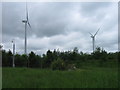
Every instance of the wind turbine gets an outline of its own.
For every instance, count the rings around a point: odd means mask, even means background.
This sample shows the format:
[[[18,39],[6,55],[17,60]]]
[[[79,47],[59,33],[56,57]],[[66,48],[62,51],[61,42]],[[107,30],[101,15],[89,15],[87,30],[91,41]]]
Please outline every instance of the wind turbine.
[[[28,13],[27,2],[26,5],[26,19],[22,20],[23,23],[25,23],[25,47],[24,54],[27,55],[27,24],[31,29],[31,26],[29,22],[29,18]]]
[[[13,62],[12,66],[15,67],[15,56],[14,58],[15,52],[15,40],[13,38],[12,42],[13,44]]]
[[[93,52],[94,54],[95,46],[95,37],[100,29],[100,27],[94,35],[89,32],[89,33],[91,36],[93,44]]]

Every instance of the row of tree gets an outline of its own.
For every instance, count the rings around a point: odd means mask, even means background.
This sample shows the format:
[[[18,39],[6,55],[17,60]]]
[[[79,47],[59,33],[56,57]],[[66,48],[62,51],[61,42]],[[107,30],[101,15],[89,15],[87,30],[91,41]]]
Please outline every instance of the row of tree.
[[[61,52],[57,50],[52,51],[50,50],[47,51],[46,54],[40,55],[38,55],[31,51],[32,52],[27,55],[23,54],[22,55],[18,54],[15,55],[15,66],[18,67],[27,67],[25,66],[29,67],[42,68],[47,68],[51,67],[51,64],[58,60],[59,61],[58,59],[60,59],[65,62],[64,63],[68,64],[78,62],[80,63],[81,62],[93,61],[100,60],[103,62],[109,61],[113,60],[111,61],[117,61],[118,59],[118,52],[112,53],[108,53],[104,50],[100,48],[101,47],[96,48],[95,52],[90,54],[81,52],[79,52],[77,47],[76,47],[71,51],[67,51]],[[12,67],[13,55],[11,51],[10,50],[8,51],[1,49],[2,55],[2,66],[5,67]]]

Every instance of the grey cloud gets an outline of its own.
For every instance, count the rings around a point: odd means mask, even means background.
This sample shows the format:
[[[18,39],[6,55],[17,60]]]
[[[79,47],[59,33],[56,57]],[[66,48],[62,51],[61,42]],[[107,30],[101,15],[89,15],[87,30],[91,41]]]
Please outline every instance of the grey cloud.
[[[107,7],[113,3],[103,2],[96,2],[92,3],[94,2],[90,2],[88,3],[83,3],[81,4],[81,8],[80,9],[82,10],[82,14],[85,16],[95,16],[95,13],[99,11],[99,10],[103,10]]]
[[[51,49],[56,49],[58,48],[62,50],[70,50],[77,46],[81,51],[85,51],[87,52],[92,51],[92,41],[90,37],[89,32],[93,33],[94,34],[102,23],[101,29],[96,37],[96,46],[104,47],[108,50],[113,50],[117,49],[116,44],[117,38],[116,32],[117,28],[117,16],[116,3],[81,3],[68,3],[64,2],[66,3],[28,3],[29,16],[29,20],[32,27],[30,30],[29,26],[27,31],[28,33],[28,52],[32,51],[31,50],[36,52],[37,53],[45,53],[46,50]],[[3,20],[2,18],[3,22],[2,21],[3,26],[2,31],[3,29],[3,42],[5,46],[6,49],[11,48],[10,44],[8,42],[12,40],[10,39],[16,38],[17,53],[18,52],[24,53],[24,25],[22,22],[23,19],[25,19],[25,3],[3,3],[3,14],[2,12]],[[111,47],[114,46],[113,48]]]
[[[2,26],[3,34],[10,36],[18,37],[23,38],[24,38],[24,23],[23,25],[22,21],[25,17],[25,11],[24,13],[25,9],[24,11],[25,7],[24,9],[23,5],[24,7],[24,3],[3,3],[2,7],[3,5],[2,12]]]
[[[70,18],[69,19],[70,13],[70,8],[66,6],[64,8],[61,6],[65,6],[61,3],[56,5],[56,3],[49,3],[49,5],[48,3],[46,7],[46,4],[44,7],[46,8],[42,8],[42,11],[41,9],[39,10],[38,8],[38,11],[33,11],[35,10],[31,11],[35,13],[33,17],[35,17],[34,20],[34,24],[33,22],[34,29],[37,34],[38,38],[40,36],[44,36],[44,35],[49,37],[54,35],[63,34],[65,33],[66,27],[68,22]]]

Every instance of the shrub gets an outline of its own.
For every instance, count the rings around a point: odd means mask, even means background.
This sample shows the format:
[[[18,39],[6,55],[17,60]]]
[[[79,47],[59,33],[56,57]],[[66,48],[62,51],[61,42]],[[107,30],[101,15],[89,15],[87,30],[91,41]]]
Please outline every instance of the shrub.
[[[67,66],[67,70],[76,70],[76,68],[75,64],[68,64]]]
[[[65,70],[65,63],[62,59],[58,58],[58,59],[53,61],[51,65],[52,70]]]

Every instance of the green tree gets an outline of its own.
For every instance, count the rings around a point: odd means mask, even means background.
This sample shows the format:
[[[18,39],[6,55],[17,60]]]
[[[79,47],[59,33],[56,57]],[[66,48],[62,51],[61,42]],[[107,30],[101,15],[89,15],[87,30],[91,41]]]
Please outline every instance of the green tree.
[[[73,61],[79,60],[79,56],[78,49],[76,46],[71,53],[70,51],[69,57],[70,55],[70,60]]]
[[[15,66],[18,67],[27,67],[27,57],[24,53],[23,55],[16,54],[15,57]]]
[[[52,51],[48,50],[47,53],[47,54],[44,59],[45,59],[44,62],[45,67],[50,67],[51,63],[54,59],[54,57]]]
[[[40,57],[33,52],[31,50],[31,53],[29,55],[29,66],[32,67],[40,67]]]
[[[100,47],[97,47],[94,52],[93,55],[95,60],[96,58],[96,60],[100,59],[101,55],[101,51],[102,51]]]
[[[7,52],[4,50],[2,50],[2,66],[12,67],[10,66],[12,66],[12,62],[13,58],[12,56],[13,56],[11,51],[10,50]]]
[[[6,51],[4,50],[2,50],[2,66],[4,67],[5,66],[9,66],[9,63]]]

